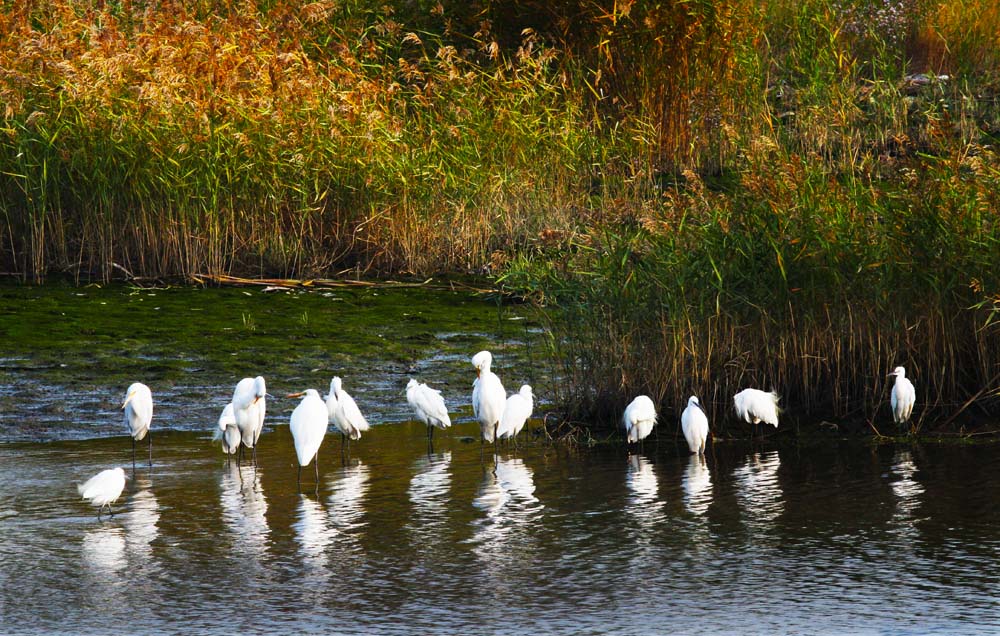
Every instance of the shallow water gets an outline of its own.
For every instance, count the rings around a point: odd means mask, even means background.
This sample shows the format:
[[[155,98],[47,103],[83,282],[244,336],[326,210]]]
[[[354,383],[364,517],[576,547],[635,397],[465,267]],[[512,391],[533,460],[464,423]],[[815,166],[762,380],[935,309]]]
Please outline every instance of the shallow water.
[[[230,466],[210,439],[211,427],[243,363],[232,362],[221,326],[202,325],[207,336],[193,344],[183,325],[137,326],[135,339],[152,363],[157,395],[152,470],[141,463],[111,517],[98,522],[94,509],[79,500],[74,484],[109,466],[131,464],[131,446],[115,407],[128,378],[141,368],[108,334],[120,330],[115,316],[92,320],[89,344],[74,336],[95,302],[62,305],[75,327],[47,326],[48,344],[8,340],[0,386],[5,394],[0,466],[0,633],[52,634],[185,633],[477,634],[481,633],[720,634],[1000,634],[1000,446],[883,446],[832,441],[798,446],[715,444],[704,461],[687,455],[664,424],[636,455],[614,446],[583,449],[548,445],[529,433],[518,448],[483,457],[468,412],[467,350],[498,339],[510,374],[529,366],[531,329],[478,299],[404,294],[373,308],[336,341],[323,331],[315,354],[296,337],[296,356],[275,356],[272,389],[326,379],[332,366],[378,365],[354,381],[359,402],[376,414],[372,431],[342,454],[340,437],[328,435],[320,452],[320,480],[304,469],[300,493],[287,417],[295,401],[275,397],[259,447],[257,468]],[[441,379],[458,423],[427,448],[425,428],[408,420],[400,386],[413,369]],[[299,301],[326,320],[339,316],[316,298],[253,297],[253,312],[263,324],[242,340],[243,351],[266,362],[281,349],[289,305]],[[403,333],[396,325],[416,309],[433,314],[406,346],[366,350],[366,333]],[[246,303],[222,291],[226,313],[248,312]],[[96,302],[120,303],[120,290],[100,290]],[[0,326],[12,333],[10,303],[0,309]],[[57,406],[60,391],[69,392],[73,406]],[[330,355],[338,364],[302,362]],[[23,314],[38,323],[45,312]],[[192,302],[181,290],[176,305]],[[206,295],[205,312],[219,297]],[[33,301],[60,307],[51,297]]]

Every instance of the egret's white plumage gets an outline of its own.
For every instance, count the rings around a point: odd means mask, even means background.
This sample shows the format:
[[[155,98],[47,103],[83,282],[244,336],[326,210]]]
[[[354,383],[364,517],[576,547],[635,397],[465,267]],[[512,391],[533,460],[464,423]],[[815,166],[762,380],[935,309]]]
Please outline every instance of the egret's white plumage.
[[[638,395],[625,409],[622,420],[626,433],[627,441],[631,443],[641,441],[650,434],[656,423],[657,413],[653,401],[647,395]]]
[[[496,433],[506,405],[506,393],[498,376],[491,371],[492,356],[489,351],[480,351],[472,357],[471,363],[477,369],[478,377],[474,382],[472,397],[474,413],[481,426],[481,438],[483,442],[494,442]]]
[[[153,402],[151,392],[148,386],[139,382],[130,385],[127,390],[125,399],[122,405],[125,416],[125,422],[132,437],[137,441],[144,439],[149,431],[153,414]]]
[[[406,386],[406,398],[418,419],[428,427],[428,438],[432,440],[434,427],[444,429],[451,426],[450,418],[441,391],[430,388],[427,384],[418,382],[411,378]]]
[[[252,449],[255,457],[256,446],[263,427],[266,408],[266,384],[263,377],[259,376],[255,378],[244,378],[237,384],[233,395],[232,402],[236,424],[240,434],[240,440],[242,447]]]
[[[531,385],[522,385],[518,393],[513,394],[507,398],[505,406],[497,432],[498,438],[514,438],[522,429],[532,413],[533,407],[533,397]]]
[[[895,376],[895,382],[891,394],[891,404],[894,420],[896,424],[902,424],[906,422],[910,419],[915,401],[915,389],[910,380],[906,378],[904,367],[898,365],[889,376]]]
[[[369,430],[369,424],[361,412],[353,398],[342,388],[342,381],[340,377],[335,377],[331,380],[329,393],[326,398],[329,420],[345,437],[354,440],[360,439],[362,432]]]
[[[315,389],[308,389],[303,392],[294,396],[302,396],[302,399],[291,414],[289,427],[292,435],[299,465],[299,477],[301,473],[301,467],[307,466],[310,461],[316,460],[315,465],[318,486],[318,451],[326,433],[329,421],[329,416],[327,408],[319,394]]]
[[[111,504],[117,500],[124,489],[126,478],[124,471],[121,467],[102,471],[82,484],[78,484],[77,489],[82,498],[90,501],[92,505],[98,506],[98,519],[100,519],[102,509],[106,505],[111,512]]]
[[[222,451],[228,455],[234,454],[238,451],[241,441],[241,435],[238,427],[233,404],[229,403],[224,408],[218,419],[217,426],[213,437],[213,441],[221,441]]]
[[[148,436],[153,414],[153,402],[151,392],[148,386],[140,382],[130,384],[126,392],[126,396],[121,407],[124,411],[125,422],[132,440],[133,462],[133,470],[135,470],[135,443]],[[152,466],[152,442],[151,435],[149,435],[149,465]]]
[[[696,396],[690,396],[686,407],[681,416],[681,425],[684,436],[692,453],[704,454],[709,428],[708,418],[701,406],[699,400]]]
[[[739,417],[748,423],[757,424],[762,422],[773,425],[777,429],[778,423],[778,417],[781,411],[778,406],[779,397],[777,393],[748,388],[741,391],[734,396],[734,406]]]

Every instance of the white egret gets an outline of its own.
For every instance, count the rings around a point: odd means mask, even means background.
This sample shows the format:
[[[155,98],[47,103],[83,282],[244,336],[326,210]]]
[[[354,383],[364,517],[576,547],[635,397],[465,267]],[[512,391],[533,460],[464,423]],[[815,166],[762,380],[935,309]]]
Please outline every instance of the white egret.
[[[777,393],[748,388],[741,391],[734,396],[734,406],[739,417],[748,423],[753,423],[755,430],[758,423],[763,422],[778,427],[778,417],[781,411],[778,405],[779,397]]]
[[[266,384],[263,377],[259,376],[255,378],[244,378],[237,384],[233,395],[232,402],[236,424],[240,434],[240,452],[238,458],[238,465],[242,457],[245,448],[250,448],[252,452],[252,461],[256,466],[256,450],[257,442],[262,431],[266,408]]]
[[[108,506],[109,512],[113,517],[111,504],[119,498],[125,486],[126,478],[125,472],[122,468],[118,468],[103,470],[82,484],[76,485],[81,498],[89,500],[92,505],[98,506],[98,520],[100,520],[103,507]]]
[[[910,419],[915,401],[915,389],[910,380],[906,378],[904,367],[898,365],[888,377],[895,376],[895,382],[891,394],[891,405],[895,424],[901,425],[906,423]]]
[[[656,423],[657,415],[655,406],[651,398],[645,395],[638,395],[625,409],[622,420],[626,431],[626,436],[629,443],[639,442],[649,435]]]
[[[498,376],[491,371],[492,356],[489,351],[480,351],[472,357],[471,363],[477,370],[477,378],[474,382],[472,397],[474,413],[481,426],[481,444],[488,442],[495,442],[497,432],[506,404],[506,393]]]
[[[451,421],[441,391],[430,388],[427,384],[418,382],[411,378],[406,386],[406,399],[419,420],[427,426],[428,432],[428,444],[432,443],[434,427],[444,429],[450,427]]]
[[[290,416],[290,428],[299,465],[298,470],[297,483],[301,482],[301,469],[314,460],[317,490],[319,484],[318,461],[318,451],[326,434],[329,421],[328,409],[316,389],[308,389],[303,392],[290,394],[288,398],[303,397]]]
[[[340,377],[334,377],[330,383],[330,389],[326,401],[329,419],[342,434],[342,451],[345,439],[349,447],[350,440],[359,440],[363,431],[369,431],[369,424],[361,412],[353,398],[342,388],[342,381]]]
[[[692,453],[700,454],[704,453],[709,430],[708,418],[701,406],[699,400],[696,396],[690,396],[686,407],[681,416],[681,425],[684,436]]]
[[[497,437],[503,439],[516,439],[517,434],[522,430],[533,411],[533,397],[531,385],[522,385],[518,393],[513,394],[507,398],[505,406],[497,432]]]
[[[227,456],[227,463],[229,463],[232,454],[237,453],[241,443],[241,435],[238,427],[233,404],[229,403],[225,407],[220,415],[217,423],[217,427],[213,436],[213,441],[221,441],[222,450]]]
[[[121,407],[124,411],[126,425],[132,438],[133,472],[135,471],[135,452],[136,442],[148,436],[149,452],[149,466],[152,467],[152,439],[149,433],[153,411],[153,402],[151,392],[148,386],[139,381],[130,385],[127,390],[125,399]]]

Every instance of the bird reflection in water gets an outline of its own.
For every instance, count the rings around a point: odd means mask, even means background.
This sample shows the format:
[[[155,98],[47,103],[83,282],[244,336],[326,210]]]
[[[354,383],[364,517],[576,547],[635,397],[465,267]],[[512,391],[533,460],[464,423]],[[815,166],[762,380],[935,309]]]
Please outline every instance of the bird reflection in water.
[[[752,530],[763,532],[771,529],[784,510],[783,493],[778,480],[778,472],[780,465],[780,457],[777,451],[754,453],[733,472],[737,499],[739,503],[745,526]]]
[[[536,520],[545,506],[534,496],[535,487],[533,472],[520,458],[498,457],[494,467],[485,469],[482,483],[472,505],[483,512],[485,516],[474,521],[474,534],[470,541],[479,546],[477,553],[489,560],[497,559],[519,546],[523,547],[531,535],[526,529]]]
[[[129,511],[123,518],[122,522],[125,528],[129,556],[137,562],[148,565],[152,563],[152,551],[151,544],[159,536],[158,525],[160,517],[159,504],[151,488],[151,481],[140,477],[136,480],[135,484],[138,489],[129,499]]]
[[[690,514],[700,516],[706,513],[712,500],[712,483],[710,473],[705,456],[700,454],[693,454],[689,457],[687,467],[682,479],[682,489],[684,493],[683,499],[685,508]]]
[[[449,507],[449,499],[451,484],[451,475],[450,468],[452,455],[450,451],[441,454],[418,458],[414,466],[416,472],[410,481],[408,492],[414,511],[414,523],[410,526],[417,532],[423,534],[434,534],[430,530],[446,524]]]
[[[896,510],[892,518],[898,528],[897,532],[914,539],[917,532],[914,524],[916,520],[915,515],[921,503],[925,488],[914,477],[918,470],[909,449],[901,449],[896,451],[890,471],[891,479],[890,486],[897,499]]]
[[[632,521],[627,524],[628,531],[638,544],[646,545],[659,524],[664,521],[664,503],[659,497],[659,483],[653,464],[641,454],[631,454],[628,458],[628,463],[625,482],[629,493],[624,510],[625,515]]]
[[[234,542],[240,553],[247,553],[259,558],[264,557],[270,541],[270,530],[267,520],[268,504],[261,485],[262,469],[232,465],[223,474],[220,484],[220,500],[224,523],[232,533]]]

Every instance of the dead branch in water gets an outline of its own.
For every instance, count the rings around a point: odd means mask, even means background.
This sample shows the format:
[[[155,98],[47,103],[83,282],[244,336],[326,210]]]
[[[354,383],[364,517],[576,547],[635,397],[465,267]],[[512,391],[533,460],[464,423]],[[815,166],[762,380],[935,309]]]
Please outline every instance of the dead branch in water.
[[[413,288],[433,290],[454,291],[459,290],[482,294],[505,293],[495,288],[480,287],[457,281],[434,282],[433,277],[420,282],[351,280],[352,279],[296,279],[274,278],[245,278],[223,274],[210,274],[200,273],[187,276],[188,282],[204,285],[209,284],[224,286],[252,286],[263,287],[272,291],[298,289],[334,289],[357,288],[377,289],[392,288],[396,289]]]

